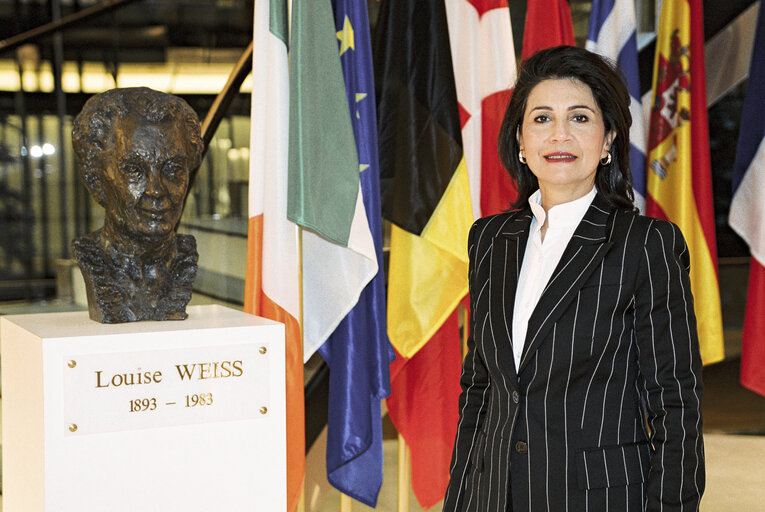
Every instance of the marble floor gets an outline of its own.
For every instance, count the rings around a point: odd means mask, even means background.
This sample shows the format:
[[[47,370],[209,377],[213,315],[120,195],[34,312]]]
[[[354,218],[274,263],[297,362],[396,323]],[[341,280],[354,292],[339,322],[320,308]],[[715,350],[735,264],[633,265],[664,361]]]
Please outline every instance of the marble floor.
[[[705,494],[702,500],[701,512],[765,512],[765,436],[706,434],[705,445],[707,468],[707,482]],[[374,510],[381,512],[400,512],[397,507],[397,441],[387,439],[384,443],[384,480],[377,508],[372,509],[358,502],[352,502],[352,512],[362,512]],[[306,497],[307,504],[306,510],[310,512],[340,512],[340,494],[327,485],[311,487],[310,482],[308,488],[314,491]],[[417,503],[414,497],[410,492],[409,501],[409,512],[420,512],[424,510]],[[441,503],[428,510],[440,511]]]
[[[707,474],[707,482],[706,491],[701,503],[701,512],[765,512],[765,436],[706,434],[705,439],[705,446]]]

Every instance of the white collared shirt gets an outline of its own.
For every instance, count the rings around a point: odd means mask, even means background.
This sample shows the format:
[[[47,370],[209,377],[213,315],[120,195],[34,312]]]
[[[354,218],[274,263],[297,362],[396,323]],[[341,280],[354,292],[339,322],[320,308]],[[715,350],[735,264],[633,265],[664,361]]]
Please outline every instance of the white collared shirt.
[[[567,245],[596,195],[596,186],[585,196],[573,201],[554,206],[546,213],[541,204],[541,192],[538,190],[530,196],[529,202],[533,215],[530,227],[530,232],[518,281],[515,298],[512,330],[513,350],[516,370],[519,368],[528,327],[528,322]],[[546,216],[549,216],[548,227],[543,241],[541,235],[541,228],[544,224]]]

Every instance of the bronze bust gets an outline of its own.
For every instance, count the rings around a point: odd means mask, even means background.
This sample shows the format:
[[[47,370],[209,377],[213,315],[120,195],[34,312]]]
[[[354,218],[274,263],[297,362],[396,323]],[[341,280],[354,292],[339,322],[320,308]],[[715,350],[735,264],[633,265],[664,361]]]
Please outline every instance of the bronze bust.
[[[198,256],[193,236],[176,234],[175,229],[180,219],[191,173],[201,162],[203,144],[198,116],[182,98],[145,88],[124,88],[106,91],[89,99],[73,123],[72,142],[83,179],[91,195],[106,210],[103,228],[72,241],[72,250],[85,279],[90,318],[101,323],[117,323],[147,320],[181,320],[187,317],[185,309],[191,297],[192,284],[196,275]]]

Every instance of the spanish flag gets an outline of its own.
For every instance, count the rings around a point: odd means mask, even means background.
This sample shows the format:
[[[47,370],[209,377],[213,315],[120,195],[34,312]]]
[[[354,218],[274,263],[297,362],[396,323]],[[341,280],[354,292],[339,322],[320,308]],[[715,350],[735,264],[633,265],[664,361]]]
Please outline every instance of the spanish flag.
[[[672,221],[680,227],[688,243],[691,260],[691,279],[702,359],[705,365],[724,359],[724,348],[718,279],[711,182],[711,173],[705,83],[703,17],[701,0],[665,0],[662,5],[655,57],[648,146],[647,183],[647,215]]]

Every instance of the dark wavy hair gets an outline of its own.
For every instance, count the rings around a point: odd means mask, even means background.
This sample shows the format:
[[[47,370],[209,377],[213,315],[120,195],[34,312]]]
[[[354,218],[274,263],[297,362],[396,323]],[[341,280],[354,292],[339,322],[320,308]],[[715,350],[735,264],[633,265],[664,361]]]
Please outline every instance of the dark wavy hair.
[[[82,110],[73,121],[72,140],[75,156],[84,181],[91,191],[103,171],[103,158],[111,149],[114,143],[114,121],[131,116],[139,118],[151,123],[160,123],[164,121],[173,121],[184,130],[192,153],[189,173],[200,165],[204,147],[199,119],[195,111],[180,97],[143,87],[135,88],[116,88],[95,95],[88,99]]]
[[[526,207],[529,198],[539,187],[537,179],[527,166],[521,163],[518,154],[520,148],[515,134],[520,133],[529,95],[537,84],[550,79],[571,79],[587,84],[602,113],[606,134],[615,129],[616,135],[610,149],[612,160],[608,165],[598,165],[595,181],[597,190],[613,206],[635,211],[631,175],[629,167],[629,131],[632,121],[629,109],[630,97],[621,74],[614,65],[597,54],[572,46],[558,46],[539,51],[522,63],[517,81],[499,133],[498,142],[499,155],[516,186],[519,197],[510,206],[510,210]]]

